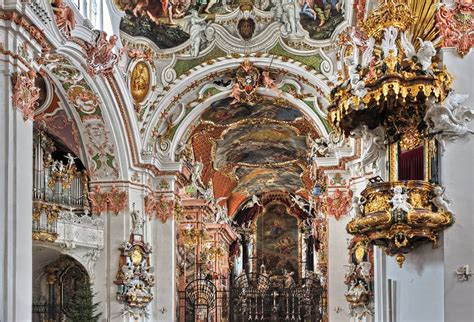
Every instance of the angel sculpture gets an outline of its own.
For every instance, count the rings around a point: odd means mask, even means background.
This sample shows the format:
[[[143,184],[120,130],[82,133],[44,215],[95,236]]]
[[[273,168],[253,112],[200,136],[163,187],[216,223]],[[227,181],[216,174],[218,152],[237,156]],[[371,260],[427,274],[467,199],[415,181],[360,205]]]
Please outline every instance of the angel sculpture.
[[[190,10],[190,14],[183,19],[185,23],[184,29],[188,32],[190,36],[189,38],[191,42],[191,48],[190,53],[192,57],[197,57],[200,51],[201,45],[207,41],[204,33],[210,23],[206,22],[207,16],[201,18],[196,10]]]
[[[384,30],[384,37],[381,44],[382,50],[383,53],[385,58],[389,57],[391,52],[394,57],[398,56],[398,51],[396,43],[396,41],[398,34],[398,29],[392,26],[389,27]]]
[[[197,162],[194,162],[191,176],[192,183],[194,187],[199,188],[197,187],[202,188],[202,183],[201,176],[203,168],[203,163],[199,161],[195,161]]]
[[[396,186],[393,190],[394,193],[393,196],[389,202],[392,204],[392,210],[396,210],[399,209],[407,213],[411,211],[413,207],[412,206],[408,201],[408,196],[404,191],[403,193],[403,188],[400,186]]]
[[[261,207],[262,207],[262,203],[261,205],[259,198],[255,195],[252,195],[252,198],[242,207],[242,211],[244,209],[249,209],[257,205]]]
[[[366,166],[372,166],[377,169],[377,162],[381,156],[385,153],[385,132],[382,126],[380,126],[370,131],[366,125],[362,125],[350,134],[355,137],[360,137],[364,139],[364,151],[361,157],[361,165],[364,170]]]
[[[262,82],[265,88],[266,88],[279,92],[274,80],[271,77],[269,71],[263,71],[262,74]]]
[[[423,71],[427,70],[431,67],[432,63],[432,59],[436,54],[436,50],[432,41],[423,41],[420,37],[417,38],[420,44],[420,49],[416,52],[415,48],[411,41],[411,35],[409,35],[405,32],[402,32],[400,38],[402,47],[408,59],[414,60],[416,56],[416,61],[420,63]],[[436,44],[440,40],[434,40]]]
[[[355,275],[356,271],[356,265],[353,263],[349,263],[348,265],[344,265],[345,269],[345,283],[347,284],[351,283],[349,282],[354,279],[353,276]]]
[[[317,157],[328,157],[330,156],[332,151],[332,147],[329,142],[330,141],[326,138],[317,138],[313,140],[309,135],[307,138],[307,145],[311,147],[311,150],[309,160],[312,161]]]
[[[440,186],[436,186],[433,190],[434,197],[430,200],[438,209],[438,211],[446,212],[448,213],[452,213],[451,205],[451,201],[445,194],[445,188],[444,188]]]
[[[121,266],[121,270],[123,274],[123,282],[126,286],[127,285],[130,283],[134,276],[134,270],[130,264],[126,265]]]
[[[352,218],[359,217],[360,217],[363,215],[362,208],[365,202],[365,198],[363,197],[360,198],[356,196],[354,196],[352,200],[352,204],[350,210],[350,214]]]
[[[430,128],[430,131],[441,146],[441,152],[445,152],[445,141],[448,140],[453,141],[468,134],[474,134],[474,131],[469,129],[466,124],[466,123],[471,121],[474,115],[474,109],[469,108],[461,105],[468,97],[468,95],[458,94],[451,92],[442,104],[442,105],[437,104],[434,98],[429,98],[427,103],[428,107],[424,119]]]
[[[132,220],[132,233],[136,235],[143,235],[143,228],[145,221],[141,215],[140,215],[139,211],[133,210],[130,215]]]
[[[294,277],[293,279],[294,272],[290,272],[285,269],[284,268],[283,275],[284,287],[287,288],[288,288],[294,284]]]
[[[306,212],[308,212],[309,203],[302,197],[299,195],[294,194],[296,195],[294,195],[290,195],[290,198],[293,203],[293,206],[296,206],[302,210]]]
[[[358,264],[357,268],[359,271],[360,276],[367,282],[365,283],[369,283],[370,279],[371,273],[372,264],[370,262],[366,261],[363,261]]]
[[[66,37],[70,37],[72,31],[75,27],[76,22],[74,12],[72,8],[64,3],[64,0],[53,0],[52,4],[52,8],[56,18],[56,22],[59,29],[63,32]]]
[[[75,164],[75,159],[79,159],[78,158],[73,156],[72,154],[68,152],[65,157],[68,159],[67,167],[68,169],[72,169],[72,168]]]
[[[226,223],[227,221],[227,207],[222,207],[218,205],[217,207],[217,211],[215,215],[215,223],[220,224]]]
[[[349,81],[352,87],[352,91],[356,96],[363,97],[367,93],[367,89],[365,87],[365,82],[361,78],[359,72],[361,68],[365,68],[369,66],[372,60],[375,43],[375,39],[371,37],[366,41],[365,45],[367,46],[365,50],[362,55],[361,61],[359,55],[360,57],[359,47],[356,43],[360,43],[360,39],[359,39],[352,35],[352,42],[353,52],[352,56],[346,57],[344,61],[348,68],[349,77]]]

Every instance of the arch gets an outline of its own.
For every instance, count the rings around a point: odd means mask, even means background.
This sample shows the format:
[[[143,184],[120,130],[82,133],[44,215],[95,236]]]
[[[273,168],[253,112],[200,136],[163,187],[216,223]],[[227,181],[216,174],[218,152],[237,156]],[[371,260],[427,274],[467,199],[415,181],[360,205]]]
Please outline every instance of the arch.
[[[310,92],[314,97],[318,97],[325,101],[325,95],[329,94],[330,90],[329,86],[313,71],[308,71],[302,64],[283,60],[270,55],[263,55],[259,57],[254,56],[236,58],[226,57],[211,64],[203,64],[191,70],[190,75],[182,75],[172,83],[169,91],[163,93],[157,106],[154,112],[151,116],[144,134],[143,143],[144,147],[150,139],[152,131],[160,119],[161,115],[170,111],[177,104],[182,100],[177,99],[185,93],[189,84],[197,84],[204,79],[216,73],[237,69],[246,58],[256,67],[266,69],[278,73],[282,71],[287,71],[291,75],[297,77],[306,83],[306,91]],[[316,112],[302,102],[289,95],[284,97],[292,101],[298,108],[304,108],[306,114],[320,126],[321,133],[328,133],[322,125]],[[195,118],[186,116],[188,127],[192,122],[191,120],[196,118],[211,102],[205,102],[199,105],[199,110],[195,111],[196,107],[190,112]],[[267,89],[260,89],[260,92],[275,97],[279,94]],[[171,152],[175,152],[179,140],[174,140]],[[225,93],[221,93],[218,97],[229,96],[230,90]],[[324,117],[324,113],[321,109],[317,107],[318,112]],[[182,130],[178,134],[184,134]],[[175,135],[176,138],[181,135]]]

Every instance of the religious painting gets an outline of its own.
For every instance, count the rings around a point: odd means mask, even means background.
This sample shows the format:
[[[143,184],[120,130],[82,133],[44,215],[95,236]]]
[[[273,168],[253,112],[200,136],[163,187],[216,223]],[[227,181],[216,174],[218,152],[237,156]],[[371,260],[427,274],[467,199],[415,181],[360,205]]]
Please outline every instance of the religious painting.
[[[219,169],[229,164],[269,164],[286,162],[305,158],[307,150],[306,141],[305,137],[298,134],[297,130],[289,125],[276,123],[258,123],[246,124],[235,128],[231,128],[224,136],[222,140],[217,141],[214,165],[215,169]]]
[[[242,103],[234,104],[230,109],[229,107],[233,100],[233,98],[225,98],[212,103],[210,107],[202,114],[201,119],[219,125],[228,125],[240,121],[250,119],[270,119],[288,122],[291,122],[303,117],[303,114],[297,109],[290,106],[284,106],[273,103],[272,101],[266,100],[253,105]]]
[[[261,167],[253,168],[255,167],[240,167],[235,170],[235,173],[238,179],[238,185],[234,191],[246,191],[249,195],[258,194],[263,191],[296,191],[302,188],[303,184],[300,177],[303,171],[298,165],[288,165],[283,167],[274,169]]]
[[[147,95],[149,91],[150,83],[150,70],[148,66],[144,61],[139,61],[134,67],[131,73],[130,87],[132,96],[135,102],[139,103],[143,101]]]
[[[260,269],[262,264],[265,265],[266,271],[270,276],[275,275],[283,275],[285,271],[289,273],[293,272],[293,278],[297,279],[299,270],[298,267],[299,256],[298,235],[298,219],[288,214],[287,208],[283,205],[278,203],[274,203],[267,206],[263,214],[257,218],[257,227],[256,231],[257,239],[257,261],[258,269]]]
[[[298,0],[301,9],[300,14],[300,23],[305,30],[308,31],[309,35],[312,39],[319,40],[329,39],[338,25],[345,20],[343,12],[344,0]]]
[[[201,33],[205,28],[207,24],[207,20],[212,21],[216,14],[224,14],[233,11],[238,5],[239,0],[226,0],[222,1],[210,0],[115,0],[115,6],[126,13],[121,22],[120,29],[127,34],[133,37],[145,37],[151,40],[161,49],[165,49],[178,46],[190,39],[201,38]]]

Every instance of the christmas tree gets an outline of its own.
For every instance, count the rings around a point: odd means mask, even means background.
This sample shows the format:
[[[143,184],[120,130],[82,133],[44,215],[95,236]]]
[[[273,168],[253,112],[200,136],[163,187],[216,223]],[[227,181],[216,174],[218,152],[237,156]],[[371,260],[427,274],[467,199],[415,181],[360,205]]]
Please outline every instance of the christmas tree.
[[[93,299],[94,295],[92,292],[92,288],[91,284],[83,283],[78,289],[75,293],[73,299],[69,304],[67,310],[66,317],[67,315],[67,321],[76,322],[91,322],[98,321],[101,314],[96,312],[99,305],[99,303],[93,303]]]

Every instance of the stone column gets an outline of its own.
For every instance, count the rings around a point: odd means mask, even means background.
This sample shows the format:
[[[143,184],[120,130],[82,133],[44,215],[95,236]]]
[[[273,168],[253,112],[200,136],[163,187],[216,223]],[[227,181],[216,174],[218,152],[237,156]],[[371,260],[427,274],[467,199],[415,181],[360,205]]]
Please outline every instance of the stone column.
[[[25,64],[19,61],[16,54],[20,45],[27,42],[29,35],[22,29],[12,22],[3,19],[4,26],[0,30],[0,87],[1,91],[0,100],[0,183],[2,192],[0,196],[0,235],[2,239],[0,246],[0,304],[0,321],[31,321],[32,301],[32,196],[33,142],[33,123],[31,119],[24,120],[24,114],[13,106],[13,96],[12,75],[16,73],[26,75],[28,61],[24,59]],[[32,57],[32,44],[27,47],[28,57]]]

